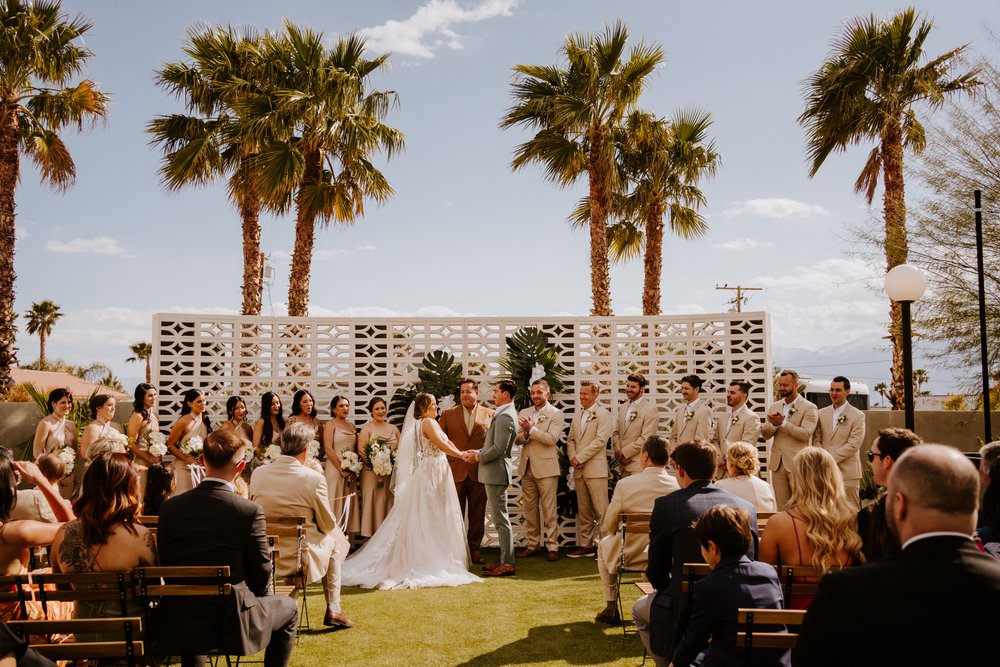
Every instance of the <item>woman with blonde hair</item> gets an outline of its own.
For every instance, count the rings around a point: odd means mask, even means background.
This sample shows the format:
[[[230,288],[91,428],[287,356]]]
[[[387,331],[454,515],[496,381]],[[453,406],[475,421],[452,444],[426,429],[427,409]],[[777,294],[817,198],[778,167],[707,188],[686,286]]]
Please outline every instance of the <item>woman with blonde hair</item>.
[[[740,441],[731,444],[726,454],[726,464],[728,477],[716,481],[715,485],[749,502],[754,505],[758,513],[763,512],[774,513],[777,509],[774,494],[769,484],[764,481],[757,476],[760,468],[756,447],[745,441]]]
[[[810,565],[822,573],[864,561],[861,549],[862,542],[856,528],[856,510],[845,494],[843,481],[835,460],[827,451],[817,447],[806,447],[793,458],[790,474],[792,494],[785,511],[779,512],[768,521],[761,540],[758,556],[759,561],[781,566]],[[792,609],[807,609],[813,595],[792,595],[786,607]]]

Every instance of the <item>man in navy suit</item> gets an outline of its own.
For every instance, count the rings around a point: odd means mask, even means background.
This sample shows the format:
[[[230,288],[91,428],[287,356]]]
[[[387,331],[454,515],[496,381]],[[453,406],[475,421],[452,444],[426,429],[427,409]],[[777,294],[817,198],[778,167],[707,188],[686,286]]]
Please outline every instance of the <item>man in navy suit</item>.
[[[1000,602],[1000,561],[979,551],[973,541],[980,480],[974,465],[957,449],[940,445],[923,445],[906,450],[894,464],[888,480],[886,512],[890,528],[902,544],[901,552],[860,567],[831,572],[824,576],[806,615],[792,656],[794,665],[808,666],[843,665],[996,665],[1000,655],[993,641]]]
[[[749,515],[743,508],[718,505],[706,511],[693,527],[704,558],[713,571],[694,584],[694,598],[690,621],[673,654],[673,665],[690,665],[701,652],[706,653],[701,667],[740,667],[746,663],[743,648],[737,646],[737,612],[739,608],[780,609],[783,601],[780,584],[774,566],[750,560],[746,555],[752,540]],[[788,651],[758,649],[753,652],[750,664],[754,667],[785,667],[789,664]]]
[[[741,498],[709,484],[716,470],[717,450],[704,441],[679,445],[670,456],[676,467],[680,489],[655,501],[650,523],[650,540],[646,576],[656,590],[653,594],[640,597],[633,608],[633,616],[642,641],[658,666],[668,665],[678,639],[683,635],[689,615],[688,596],[682,593],[683,564],[689,562],[704,562],[692,525],[705,511],[720,504],[744,508],[749,513],[752,538],[747,554],[753,559],[757,545],[757,519],[755,507]]]
[[[232,483],[244,468],[246,441],[234,431],[215,431],[205,439],[202,457],[207,474],[198,487],[164,502],[159,514],[158,543],[160,564],[166,566],[229,566],[233,595],[227,600],[212,598],[166,598],[160,604],[154,655],[182,655],[182,665],[205,665],[205,653],[218,650],[229,655],[251,655],[265,648],[264,665],[268,667],[284,667],[288,662],[295,640],[297,617],[296,603],[288,596],[267,596],[271,567],[266,539],[265,517],[261,506],[236,494]]]

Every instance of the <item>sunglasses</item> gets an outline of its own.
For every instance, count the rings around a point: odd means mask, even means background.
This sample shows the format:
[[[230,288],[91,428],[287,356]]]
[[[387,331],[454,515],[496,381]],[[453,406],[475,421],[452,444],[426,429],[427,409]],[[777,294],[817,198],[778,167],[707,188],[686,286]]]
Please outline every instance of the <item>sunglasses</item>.
[[[867,452],[867,456],[869,463],[873,462],[874,458],[878,457],[880,459],[886,457],[883,454],[874,452],[870,450]]]

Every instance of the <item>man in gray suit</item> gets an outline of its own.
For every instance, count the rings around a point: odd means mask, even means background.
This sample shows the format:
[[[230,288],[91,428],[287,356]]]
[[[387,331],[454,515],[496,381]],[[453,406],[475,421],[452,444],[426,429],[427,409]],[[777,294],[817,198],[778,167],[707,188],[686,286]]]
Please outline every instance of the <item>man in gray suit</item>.
[[[483,577],[511,576],[515,574],[513,537],[507,506],[506,492],[512,477],[511,451],[517,432],[517,412],[512,402],[516,391],[516,384],[511,380],[505,379],[498,382],[494,388],[494,401],[496,409],[481,449],[466,451],[464,458],[469,462],[479,461],[478,478],[485,487],[492,520],[497,530],[501,553],[500,560],[492,566],[484,566]]]

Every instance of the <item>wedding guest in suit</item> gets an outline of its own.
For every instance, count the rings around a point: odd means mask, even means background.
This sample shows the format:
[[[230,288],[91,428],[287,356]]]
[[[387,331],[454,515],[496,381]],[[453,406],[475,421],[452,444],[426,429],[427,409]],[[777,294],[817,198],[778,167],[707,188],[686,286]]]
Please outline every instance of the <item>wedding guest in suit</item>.
[[[131,450],[138,461],[147,466],[161,462],[160,457],[150,454],[148,450],[151,434],[159,432],[159,423],[156,412],[156,406],[157,390],[152,385],[141,383],[136,386],[134,393],[133,412],[127,423],[126,432],[129,439]],[[145,474],[140,470],[140,490],[144,489],[145,479]]]
[[[671,451],[678,446],[678,443],[702,440],[708,441],[711,436],[711,408],[707,400],[699,396],[704,383],[699,376],[693,374],[683,377],[681,383],[681,393],[684,403],[677,409],[669,437],[669,443]]]
[[[721,455],[720,464],[720,478],[727,474],[727,468],[725,462],[727,453],[731,444],[737,442],[744,442],[756,446],[760,433],[760,420],[747,405],[750,388],[750,383],[742,380],[735,380],[729,383],[726,396],[727,408],[725,416],[718,420],[716,431],[716,441],[719,445]]]
[[[478,382],[465,378],[460,385],[460,404],[443,411],[439,421],[442,431],[459,451],[477,450],[483,447],[486,435],[494,415],[494,411],[479,404]],[[448,461],[455,483],[461,510],[467,517],[467,537],[472,564],[484,564],[485,560],[480,552],[485,532],[485,519],[487,496],[485,487],[478,479],[478,463],[449,457]]]
[[[182,396],[182,405],[179,419],[173,425],[166,443],[169,451],[175,458],[173,463],[176,489],[176,494],[181,494],[191,489],[194,481],[194,475],[198,473],[199,464],[196,458],[182,451],[180,446],[186,441],[199,436],[203,441],[212,430],[210,422],[205,410],[206,401],[202,391],[195,389],[188,389]]]
[[[596,381],[586,380],[580,383],[578,410],[572,421],[567,442],[567,453],[572,467],[578,504],[577,523],[577,548],[566,555],[570,557],[591,557],[596,555],[596,543],[600,537],[601,523],[608,504],[608,480],[609,472],[607,456],[608,442],[613,430],[613,419],[610,412],[598,404],[600,388]]]
[[[788,650],[754,649],[750,663],[746,662],[744,648],[737,645],[737,613],[740,608],[767,609],[782,609],[782,593],[777,574],[771,566],[748,559],[747,555],[752,539],[748,513],[741,508],[719,505],[705,511],[693,526],[705,562],[712,568],[710,574],[695,582],[691,620],[673,654],[673,665],[690,665],[703,652],[702,667],[789,666]]]
[[[529,393],[533,405],[520,411],[515,442],[522,447],[518,463],[518,473],[520,477],[526,525],[527,546],[514,555],[518,558],[530,557],[541,552],[544,532],[544,542],[548,561],[558,561],[558,520],[556,503],[558,480],[561,472],[558,457],[557,445],[562,436],[565,420],[563,412],[549,403],[550,387],[547,381],[540,379],[531,384]]]
[[[370,537],[380,526],[393,504],[393,497],[391,489],[390,476],[380,476],[375,473],[365,451],[366,443],[379,436],[384,442],[390,451],[395,452],[398,446],[400,434],[398,429],[393,424],[386,422],[387,408],[386,401],[380,397],[374,397],[369,402],[367,407],[373,418],[361,428],[358,440],[358,453],[364,464],[360,484],[362,492],[361,513],[361,536]]]
[[[647,381],[643,375],[633,373],[626,378],[625,391],[628,402],[618,406],[612,438],[613,454],[620,464],[623,478],[643,471],[640,455],[643,445],[650,437],[656,434],[659,426],[659,414],[654,401],[646,396]]]
[[[839,470],[831,455],[823,449],[810,446],[797,454],[792,463],[792,496],[786,508],[769,519],[760,545],[759,560],[775,565],[810,565],[823,573],[862,561],[861,540],[856,529],[856,513],[852,504],[845,495]],[[792,595],[785,605],[792,609],[808,609],[812,595]]]
[[[308,447],[315,434],[309,424],[296,422],[288,425],[281,434],[282,455],[274,461],[255,470],[250,480],[250,499],[260,504],[267,518],[294,517],[305,517],[303,565],[307,584],[321,580],[327,607],[323,623],[327,626],[341,628],[353,628],[353,623],[341,609],[341,567],[349,548],[349,542],[337,526],[330,509],[326,480],[324,475],[306,466],[305,461],[309,454]],[[290,578],[297,572],[298,546],[291,537],[278,536],[278,556],[274,572],[279,576]]]
[[[31,520],[49,523],[56,523],[56,518],[43,492],[37,487],[18,490],[16,494],[16,502],[10,513],[10,520]],[[52,487],[56,488],[65,475],[66,464],[60,457],[54,454],[46,454],[39,457],[36,464],[39,470]]]
[[[997,611],[1000,607],[1000,561],[979,551],[972,538],[979,490],[978,471],[964,455],[953,447],[926,444],[908,449],[898,458],[888,479],[887,510],[890,526],[902,545],[901,553],[880,559],[868,565],[829,573],[820,581],[819,590],[806,615],[793,654],[793,664],[812,667],[831,665],[989,665],[996,661],[996,648],[990,638],[995,636]],[[861,637],[869,637],[876,627],[881,641],[856,641]]]
[[[682,594],[683,564],[689,562],[704,562],[699,543],[692,526],[695,520],[711,507],[726,505],[744,508],[748,512],[753,536],[747,555],[753,558],[757,545],[757,517],[753,506],[729,492],[714,487],[710,482],[716,470],[716,448],[705,441],[697,443],[682,443],[669,455],[676,467],[679,490],[655,501],[650,524],[650,538],[646,575],[656,592],[640,597],[635,603],[632,613],[641,639],[658,667],[668,664],[678,641],[686,629],[689,615],[688,596]]]
[[[861,509],[857,516],[858,532],[862,540],[861,550],[868,562],[880,557],[897,553],[900,547],[889,528],[886,512],[886,495],[882,492],[874,503]],[[875,484],[883,490],[886,486],[890,472],[904,451],[923,442],[916,434],[906,428],[886,428],[880,430],[868,453]]]
[[[323,445],[326,455],[325,470],[331,510],[337,521],[342,523],[346,533],[354,535],[360,532],[360,518],[357,476],[354,472],[343,468],[341,464],[342,454],[347,451],[355,452],[357,445],[357,433],[355,424],[347,419],[350,412],[350,402],[344,396],[335,396],[331,401],[330,407],[332,419],[327,422],[323,428]],[[347,517],[343,517],[345,505],[349,502]]]
[[[852,501],[856,509],[860,509],[860,498],[859,493],[861,474],[860,447],[864,439],[866,426],[864,413],[847,402],[851,385],[849,379],[843,376],[837,376],[831,381],[830,392],[832,405],[818,410],[818,425],[814,435],[813,445],[823,448],[830,452],[840,469],[848,499]]]
[[[768,408],[764,423],[761,428],[761,437],[768,439],[773,438],[768,459],[769,478],[775,493],[778,509],[783,509],[791,496],[791,490],[789,484],[789,472],[794,456],[804,448],[809,446],[817,425],[818,411],[815,405],[798,394],[798,375],[795,371],[786,369],[778,377],[778,391],[782,399]]]
[[[980,481],[982,492],[983,497],[991,485],[991,473],[993,465],[1000,460],[1000,440],[988,443],[980,448],[979,453],[980,457],[979,464]],[[985,518],[981,509],[977,523],[977,527],[984,525]]]
[[[639,457],[642,467],[641,473],[619,480],[604,518],[603,525],[605,535],[598,544],[597,555],[597,564],[606,600],[606,607],[594,617],[596,621],[614,624],[621,622],[617,601],[616,574],[621,561],[623,533],[618,529],[622,513],[651,513],[656,499],[680,489],[677,480],[665,469],[668,459],[666,439],[653,435],[643,443]],[[649,535],[629,532],[624,549],[625,565],[631,569],[644,569],[647,563],[646,549],[649,543]]]
[[[513,537],[507,504],[507,490],[512,478],[511,452],[517,431],[517,413],[512,401],[518,389],[512,379],[499,380],[494,387],[494,401],[496,411],[484,439],[483,447],[478,450],[469,450],[465,454],[467,460],[479,462],[478,479],[485,487],[491,517],[498,534],[500,558],[496,565],[483,567],[483,577],[511,576],[515,575]]]
[[[728,491],[754,505],[758,513],[763,512],[774,513],[777,509],[773,491],[769,485],[757,476],[760,468],[756,447],[747,442],[735,442],[730,444],[726,458],[728,476],[715,482],[717,487]]]
[[[264,513],[259,504],[242,498],[234,492],[233,483],[245,465],[246,442],[232,431],[213,432],[206,438],[202,456],[207,474],[198,487],[187,493],[169,498],[161,507],[157,538],[161,566],[228,565],[234,594],[222,600],[201,598],[168,598],[161,601],[157,635],[153,647],[153,655],[182,655],[182,665],[205,665],[205,653],[216,650],[231,655],[251,655],[265,649],[264,664],[268,667],[281,667],[287,664],[295,641],[297,618],[296,602],[287,596],[266,595],[271,571]]]
[[[238,396],[231,396],[227,401],[226,405],[227,419],[219,426],[219,430],[233,430],[245,438],[248,442],[252,442],[253,436],[253,428],[245,420],[248,410],[245,402],[243,398]]]

